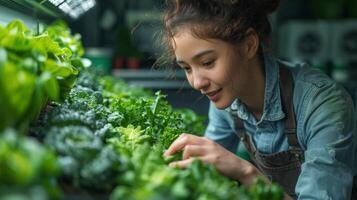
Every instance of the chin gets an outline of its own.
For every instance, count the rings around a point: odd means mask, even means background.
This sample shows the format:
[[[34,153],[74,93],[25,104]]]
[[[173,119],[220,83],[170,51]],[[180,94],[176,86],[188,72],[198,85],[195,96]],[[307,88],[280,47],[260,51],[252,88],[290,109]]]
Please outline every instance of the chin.
[[[216,102],[213,102],[213,103],[217,109],[223,110],[229,107],[230,107],[231,103],[232,105],[233,99],[232,101],[228,101],[220,100]]]

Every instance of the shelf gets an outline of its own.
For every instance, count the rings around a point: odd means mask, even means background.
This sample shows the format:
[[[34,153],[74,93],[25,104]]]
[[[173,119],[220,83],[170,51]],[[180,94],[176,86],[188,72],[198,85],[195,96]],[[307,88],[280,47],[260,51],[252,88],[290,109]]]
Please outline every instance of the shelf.
[[[167,70],[163,70],[143,69],[133,70],[127,69],[114,69],[112,72],[113,76],[125,79],[164,79],[169,80],[167,79],[173,80],[182,79],[186,79],[186,77],[183,71],[179,71],[173,72]]]
[[[137,86],[145,88],[156,89],[192,89],[190,85],[186,82],[182,81],[127,81],[128,83],[129,84],[133,86]]]
[[[155,70],[145,69],[137,70],[121,69],[113,70],[112,75],[115,77],[123,79],[131,85],[154,89],[191,89],[191,87],[186,80],[186,77],[183,71],[172,72],[165,70]]]

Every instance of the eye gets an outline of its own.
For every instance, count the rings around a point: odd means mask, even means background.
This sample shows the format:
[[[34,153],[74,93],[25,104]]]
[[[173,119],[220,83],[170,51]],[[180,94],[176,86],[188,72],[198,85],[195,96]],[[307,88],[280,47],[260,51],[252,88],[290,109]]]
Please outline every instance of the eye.
[[[210,61],[203,62],[202,65],[206,67],[208,67],[214,64],[215,61],[213,60],[208,60]]]
[[[178,62],[176,63],[178,67],[185,71],[185,73],[187,73],[191,71],[191,67],[188,65],[182,62]]]
[[[187,73],[191,72],[191,68],[189,67],[182,67],[183,70]]]

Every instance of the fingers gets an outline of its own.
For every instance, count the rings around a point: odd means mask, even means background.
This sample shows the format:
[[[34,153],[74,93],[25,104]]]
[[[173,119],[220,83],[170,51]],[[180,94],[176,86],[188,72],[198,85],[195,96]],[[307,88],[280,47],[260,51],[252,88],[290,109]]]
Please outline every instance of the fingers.
[[[207,156],[202,156],[204,157],[191,157],[187,159],[179,161],[176,161],[169,164],[170,167],[177,168],[187,168],[195,159],[199,159],[200,160],[204,163],[208,164],[209,163],[208,160],[209,160]]]
[[[168,149],[164,154],[164,156],[168,156],[173,154],[183,149],[186,145],[190,144],[191,145],[200,145],[204,143],[206,139],[201,137],[189,134],[181,134],[171,145]]]
[[[175,168],[185,168],[189,166],[194,160],[196,158],[189,158],[189,159],[178,161],[170,163],[169,166]]]
[[[207,151],[207,149],[205,146],[195,145],[186,145],[184,148],[182,159],[181,161],[178,161],[170,163],[169,166],[172,167],[185,168],[192,163],[194,159],[199,159],[203,161],[208,159],[206,159],[207,156],[205,155]]]
[[[183,154],[182,156],[182,160],[185,160],[190,158],[191,157],[196,157],[205,155],[206,149],[204,146],[200,145],[186,145],[184,148]]]

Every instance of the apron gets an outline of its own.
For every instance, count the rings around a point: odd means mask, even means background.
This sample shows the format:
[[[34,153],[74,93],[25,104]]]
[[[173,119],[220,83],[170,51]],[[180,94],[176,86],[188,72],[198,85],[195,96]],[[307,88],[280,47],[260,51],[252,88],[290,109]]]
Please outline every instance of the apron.
[[[299,176],[301,172],[301,166],[304,161],[304,152],[299,145],[297,137],[295,115],[293,107],[293,95],[294,87],[293,78],[290,71],[285,67],[280,67],[280,78],[279,82],[284,113],[286,113],[284,124],[284,132],[288,139],[289,149],[281,152],[270,154],[263,154],[258,151],[250,135],[252,134],[247,134],[241,119],[231,110],[231,114],[235,122],[237,130],[236,134],[244,144],[248,152],[253,163],[270,181],[278,183],[283,188],[285,192],[294,199],[298,199],[295,193],[295,187]],[[357,175],[354,179],[352,194],[352,199],[357,199]]]

